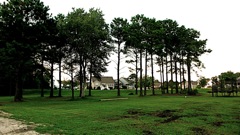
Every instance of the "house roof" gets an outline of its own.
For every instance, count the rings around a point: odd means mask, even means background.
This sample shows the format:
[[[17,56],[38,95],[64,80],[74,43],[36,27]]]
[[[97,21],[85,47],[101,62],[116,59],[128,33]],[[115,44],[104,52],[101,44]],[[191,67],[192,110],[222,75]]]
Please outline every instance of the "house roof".
[[[101,82],[102,83],[114,83],[113,77],[107,76],[102,76],[100,80],[94,77],[93,78],[92,80],[95,81],[97,80]]]
[[[237,83],[240,83],[240,77],[237,78]]]
[[[122,77],[119,79],[122,83],[122,84],[127,85],[129,85],[129,83],[127,79]]]

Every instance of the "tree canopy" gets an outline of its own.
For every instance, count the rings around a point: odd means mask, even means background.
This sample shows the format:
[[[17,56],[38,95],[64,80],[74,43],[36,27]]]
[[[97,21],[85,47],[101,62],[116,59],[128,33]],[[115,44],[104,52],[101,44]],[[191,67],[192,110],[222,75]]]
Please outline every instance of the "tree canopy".
[[[73,80],[78,80],[80,92],[78,96],[84,97],[84,91],[87,86],[89,89],[89,96],[91,96],[91,81],[92,77],[100,78],[102,72],[108,72],[106,67],[110,62],[109,57],[112,57],[112,53],[117,52],[118,62],[117,74],[118,78],[118,85],[119,87],[120,68],[120,55],[122,51],[128,58],[128,63],[134,63],[135,68],[131,68],[131,72],[135,71],[132,77],[135,77],[135,81],[136,95],[138,91],[140,87],[140,96],[146,95],[146,91],[143,92],[142,88],[148,86],[143,82],[151,77],[151,83],[152,94],[155,94],[154,88],[155,76],[154,64],[157,63],[160,69],[159,71],[162,82],[161,84],[163,92],[167,92],[170,87],[173,94],[173,88],[178,93],[179,84],[185,83],[185,76],[187,73],[188,84],[187,88],[190,93],[192,89],[191,82],[191,75],[194,68],[200,68],[205,67],[199,57],[206,53],[210,53],[212,50],[206,48],[207,39],[200,39],[200,32],[192,28],[188,28],[183,25],[179,25],[177,21],[169,19],[161,20],[154,18],[150,18],[140,14],[133,16],[130,21],[123,18],[114,18],[110,25],[105,22],[104,15],[100,9],[92,8],[87,11],[82,8],[74,8],[67,15],[59,14],[53,18],[48,12],[50,9],[39,0],[32,1],[28,0],[21,1],[15,0],[8,0],[0,5],[0,54],[0,71],[8,71],[4,74],[14,81],[16,90],[15,93],[15,101],[22,101],[22,83],[25,79],[27,74],[32,74],[37,71],[41,71],[40,81],[42,85],[46,77],[43,76],[50,75],[51,85],[50,97],[53,97],[54,77],[53,73],[55,69],[54,65],[58,64],[60,86],[58,96],[61,96],[61,77],[62,71],[69,73],[73,84]],[[151,76],[147,75],[147,67],[151,68]],[[175,86],[168,87],[175,78]],[[145,75],[144,75],[143,59],[145,56]],[[72,87],[72,97],[74,97],[73,86]],[[120,89],[116,95],[120,96]],[[41,93],[43,97],[43,86]],[[170,79],[167,77],[170,73]]]

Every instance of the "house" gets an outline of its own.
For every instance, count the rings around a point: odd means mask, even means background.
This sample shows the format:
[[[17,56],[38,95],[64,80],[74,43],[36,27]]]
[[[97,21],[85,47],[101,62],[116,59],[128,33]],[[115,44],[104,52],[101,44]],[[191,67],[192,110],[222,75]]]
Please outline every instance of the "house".
[[[154,82],[154,87],[155,89],[159,89],[161,86],[161,82]]]
[[[59,88],[60,85],[58,80],[55,78],[53,78],[53,87],[55,88]],[[51,88],[51,80],[49,80],[49,84]]]
[[[94,77],[92,79],[92,87],[95,89],[99,89],[103,90],[105,89],[107,90],[114,89],[114,82],[113,77],[107,76],[103,76],[99,79],[98,79]]]
[[[238,77],[236,83],[237,88],[240,88],[240,77]]]
[[[198,84],[198,82],[196,81],[191,81],[191,85],[192,89],[196,89]],[[188,81],[186,81],[185,84],[185,88],[188,88]],[[184,89],[184,82],[182,82],[182,89]]]
[[[207,82],[206,86],[203,88],[211,88],[212,86],[212,80],[209,79]]]
[[[125,89],[134,89],[134,82],[130,80],[126,79],[128,78],[121,77],[120,79],[119,77],[119,87]],[[117,80],[115,80],[115,88],[117,88],[118,87]]]
[[[118,86],[118,80],[116,80],[118,79],[114,80],[115,84],[114,86],[117,90]],[[123,85],[121,81],[119,79],[119,88],[122,89],[123,87]]]

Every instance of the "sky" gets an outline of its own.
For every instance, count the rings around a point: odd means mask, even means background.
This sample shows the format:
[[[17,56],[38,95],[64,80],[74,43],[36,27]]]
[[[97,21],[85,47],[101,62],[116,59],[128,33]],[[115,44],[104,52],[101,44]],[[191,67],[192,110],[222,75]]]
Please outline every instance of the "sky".
[[[201,32],[201,39],[208,39],[206,47],[212,49],[212,53],[204,55],[200,57],[206,68],[198,72],[198,74],[210,78],[219,74],[230,70],[234,72],[240,72],[240,64],[238,51],[240,53],[240,15],[239,17],[240,10],[239,6],[240,2],[239,0],[42,0],[46,6],[49,6],[50,10],[49,12],[54,16],[60,13],[67,15],[67,13],[72,11],[72,7],[79,8],[83,8],[87,10],[92,7],[101,9],[104,15],[106,21],[109,25],[114,17],[121,17],[130,20],[132,16],[139,14],[143,14],[147,17],[154,18],[158,20],[169,19],[176,20],[179,25],[184,25],[188,28],[193,28]],[[103,75],[117,77],[116,64],[111,62],[108,68],[109,71]],[[123,62],[120,76],[126,77],[130,74],[128,71],[128,65]],[[198,78],[194,73],[192,79],[197,80]],[[110,60],[113,61],[117,59],[111,56]]]

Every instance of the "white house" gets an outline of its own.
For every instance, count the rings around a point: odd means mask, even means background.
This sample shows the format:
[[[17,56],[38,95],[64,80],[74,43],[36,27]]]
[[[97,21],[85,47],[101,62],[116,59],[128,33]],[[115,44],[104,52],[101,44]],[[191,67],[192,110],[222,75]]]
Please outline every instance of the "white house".
[[[196,89],[198,84],[198,82],[196,81],[191,81],[191,85],[192,89]],[[186,81],[185,84],[185,88],[189,87],[188,86],[188,81]],[[182,82],[182,90],[184,87],[184,82]]]
[[[113,77],[107,76],[103,76],[99,79],[98,79],[94,77],[92,79],[92,86],[95,90],[96,89],[100,88],[101,90],[108,89],[106,90],[114,89],[114,82]]]
[[[204,88],[207,88],[212,87],[212,80],[209,80]]]
[[[59,88],[60,85],[58,80],[55,79],[57,78],[53,78],[53,84],[54,88]],[[50,85],[51,88],[51,79],[49,83]]]

